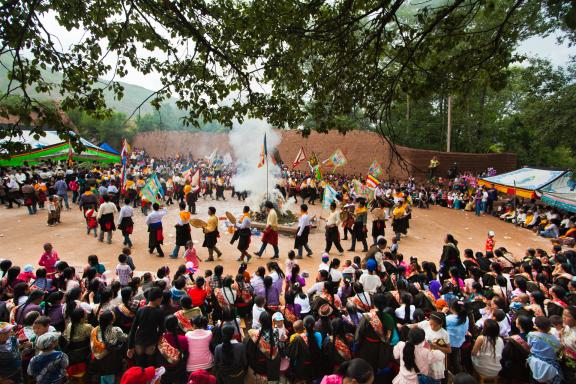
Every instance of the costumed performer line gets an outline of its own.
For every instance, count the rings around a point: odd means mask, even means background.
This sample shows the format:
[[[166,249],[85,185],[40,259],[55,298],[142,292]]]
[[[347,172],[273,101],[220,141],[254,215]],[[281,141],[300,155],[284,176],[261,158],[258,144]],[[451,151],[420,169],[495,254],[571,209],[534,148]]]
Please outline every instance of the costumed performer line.
[[[167,213],[167,209],[163,208],[161,211],[158,203],[154,203],[152,206],[153,210],[154,211],[150,212],[146,218],[146,224],[148,225],[149,239],[149,253],[152,254],[156,248],[159,257],[164,257],[164,253],[161,247],[163,243],[163,234],[162,219]]]
[[[310,231],[311,222],[308,213],[308,206],[305,204],[301,204],[301,214],[298,225],[298,230],[295,239],[294,248],[298,250],[297,259],[302,259],[303,248],[305,248],[307,252],[307,256],[310,257],[314,254],[313,253],[308,244],[308,239]]]
[[[218,225],[218,219],[216,216],[216,208],[212,206],[208,208],[208,212],[209,216],[206,222],[207,224],[203,230],[204,234],[204,238],[203,247],[208,247],[209,257],[206,262],[214,261],[213,254],[215,251],[219,259],[222,255],[222,252],[216,247],[218,236],[219,238]]]
[[[266,227],[263,232],[262,239],[262,245],[259,251],[255,253],[258,257],[261,257],[268,244],[272,245],[274,251],[274,255],[272,259],[279,259],[278,236],[278,220],[277,213],[272,202],[267,200],[265,203],[265,209],[267,213],[267,218]]]
[[[243,211],[243,215],[240,219],[235,225],[238,239],[238,244],[237,248],[241,253],[241,254],[237,261],[244,261],[244,258],[246,258],[246,262],[249,262],[251,258],[247,251],[249,247],[251,240],[251,232],[250,225],[251,227],[250,214],[249,216],[250,209],[248,206],[244,206]]]
[[[325,234],[326,242],[325,252],[329,253],[333,244],[339,252],[339,256],[342,256],[344,250],[340,242],[340,236],[338,226],[340,223],[340,218],[339,214],[336,210],[337,206],[335,202],[330,203],[330,213],[326,221],[326,230]]]

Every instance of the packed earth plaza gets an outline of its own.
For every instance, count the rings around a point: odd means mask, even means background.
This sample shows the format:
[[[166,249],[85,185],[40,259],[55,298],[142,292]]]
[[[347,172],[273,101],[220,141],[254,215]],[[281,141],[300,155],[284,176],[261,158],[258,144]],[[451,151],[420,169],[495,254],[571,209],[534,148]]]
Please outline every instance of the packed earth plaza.
[[[571,380],[576,324],[573,238],[575,234],[573,215],[529,199],[515,200],[494,188],[479,186],[488,176],[455,175],[451,178],[373,182],[384,173],[377,162],[371,166],[366,181],[336,173],[320,175],[274,164],[280,171],[270,191],[262,195],[234,188],[234,180],[242,171],[216,153],[203,159],[154,160],[144,150],[123,148],[123,164],[82,166],[72,161],[2,168],[0,236],[2,244],[1,322],[3,377],[13,383],[54,374],[73,382],[130,383],[159,380],[166,383],[205,382],[335,382],[350,375],[359,383],[380,382],[408,383],[459,380],[491,379],[503,382],[528,382],[533,375],[556,372],[554,380]],[[264,149],[255,169],[263,169],[269,159]]]

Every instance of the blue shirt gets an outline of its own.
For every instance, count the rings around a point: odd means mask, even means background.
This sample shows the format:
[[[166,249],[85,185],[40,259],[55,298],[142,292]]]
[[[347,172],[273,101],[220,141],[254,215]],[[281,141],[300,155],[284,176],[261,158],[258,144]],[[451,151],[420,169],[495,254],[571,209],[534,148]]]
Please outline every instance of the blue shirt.
[[[447,331],[449,335],[451,347],[459,348],[464,344],[466,334],[468,330],[469,322],[468,318],[462,323],[458,325],[458,315],[451,314],[446,316]]]
[[[63,180],[58,180],[54,185],[57,195],[63,196],[61,195],[66,195],[67,193],[68,188],[66,182]]]
[[[555,360],[557,356],[557,352],[560,348],[560,343],[557,337],[553,335],[535,331],[528,334],[527,341],[531,348],[531,354],[536,357],[542,359],[550,359]]]

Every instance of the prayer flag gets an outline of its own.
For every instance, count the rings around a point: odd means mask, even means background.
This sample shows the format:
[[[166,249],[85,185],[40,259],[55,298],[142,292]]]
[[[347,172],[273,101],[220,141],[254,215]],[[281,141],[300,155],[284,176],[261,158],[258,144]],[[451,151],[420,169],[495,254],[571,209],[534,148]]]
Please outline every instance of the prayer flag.
[[[306,160],[306,156],[303,147],[301,147],[292,165],[292,167],[293,169],[299,165],[302,162]]]
[[[335,201],[337,196],[337,193],[332,186],[328,185],[327,184],[324,190],[324,193],[322,205],[324,209],[329,209],[331,203]]]
[[[191,186],[194,187],[199,186],[200,184],[200,170],[198,169],[191,178]]]
[[[159,202],[157,198],[159,194],[162,196],[164,195],[164,191],[158,178],[154,172],[148,179],[146,183],[140,192],[142,197],[153,203]]]
[[[370,166],[368,171],[368,175],[370,175],[374,177],[376,179],[380,180],[383,173],[382,168],[378,161],[374,160]]]
[[[340,149],[337,149],[330,157],[323,162],[326,166],[337,168],[337,167],[345,165],[347,162],[347,160],[343,153]]]
[[[318,158],[314,152],[312,152],[312,155],[310,157],[309,162],[308,160],[310,167],[312,167],[312,168],[319,164]]]
[[[373,189],[376,188],[380,183],[380,181],[370,174],[368,174],[366,181],[367,188],[368,187]]]
[[[320,167],[320,165],[316,165],[318,166],[314,167],[315,173],[315,177],[317,181],[321,181],[323,177]]]
[[[258,164],[258,168],[260,168],[265,165],[265,164],[267,160],[267,153],[266,138],[266,134],[265,134],[261,153],[260,156],[260,160]]]

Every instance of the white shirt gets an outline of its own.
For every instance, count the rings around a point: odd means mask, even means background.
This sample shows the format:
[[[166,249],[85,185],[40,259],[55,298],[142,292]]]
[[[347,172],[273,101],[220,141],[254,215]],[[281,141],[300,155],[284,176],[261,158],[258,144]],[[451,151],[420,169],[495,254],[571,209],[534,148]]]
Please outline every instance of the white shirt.
[[[149,225],[161,222],[163,217],[167,214],[167,210],[165,207],[164,209],[157,211],[152,211],[146,218],[146,224]]]
[[[307,293],[308,295],[312,295],[323,290],[325,281],[324,283],[322,280],[322,282],[318,282],[314,283]]]
[[[243,229],[250,228],[251,222],[249,218],[245,216],[241,223],[237,223],[236,226],[239,229]]]
[[[113,184],[108,186],[107,191],[109,193],[117,194],[118,192],[118,188],[114,185]]]
[[[382,283],[378,275],[370,275],[366,273],[364,273],[360,276],[359,281],[363,287],[365,292],[371,293],[375,293],[378,287],[380,287]]]
[[[259,322],[259,318],[262,313],[266,310],[262,307],[258,307],[257,305],[253,305],[252,312],[252,329],[258,329],[262,326]]]
[[[303,214],[299,219],[299,220],[298,224],[299,228],[297,235],[297,236],[301,236],[305,228],[306,227],[310,226],[310,219],[308,215],[309,214]]]
[[[97,218],[100,219],[103,215],[113,213],[111,214],[115,214],[118,212],[116,207],[114,203],[110,202],[106,202],[102,204],[101,204],[98,211]]]
[[[336,269],[332,269],[331,271],[330,269],[330,274],[332,281],[336,283],[340,281],[343,277],[342,273],[338,270]]]
[[[119,220],[122,220],[122,218],[127,217],[132,217],[133,215],[133,208],[129,205],[124,205],[120,210],[119,216]]]
[[[399,308],[395,309],[395,314],[397,319],[402,320],[404,320],[405,316],[405,311],[406,305],[402,303]],[[415,306],[414,305],[410,305],[409,312],[409,321],[412,321],[415,310]]]
[[[308,296],[305,295],[305,297],[301,299],[300,295],[296,295],[295,299],[294,300],[294,304],[300,305],[301,309],[301,313],[310,313],[311,309],[309,300]]]
[[[427,342],[436,342],[443,339],[445,346],[450,344],[448,332],[444,328],[440,328],[437,332],[431,329],[428,319],[418,323],[418,327],[425,331],[425,337]],[[431,364],[429,374],[433,379],[439,380],[444,379],[445,375],[445,361],[440,361]]]

